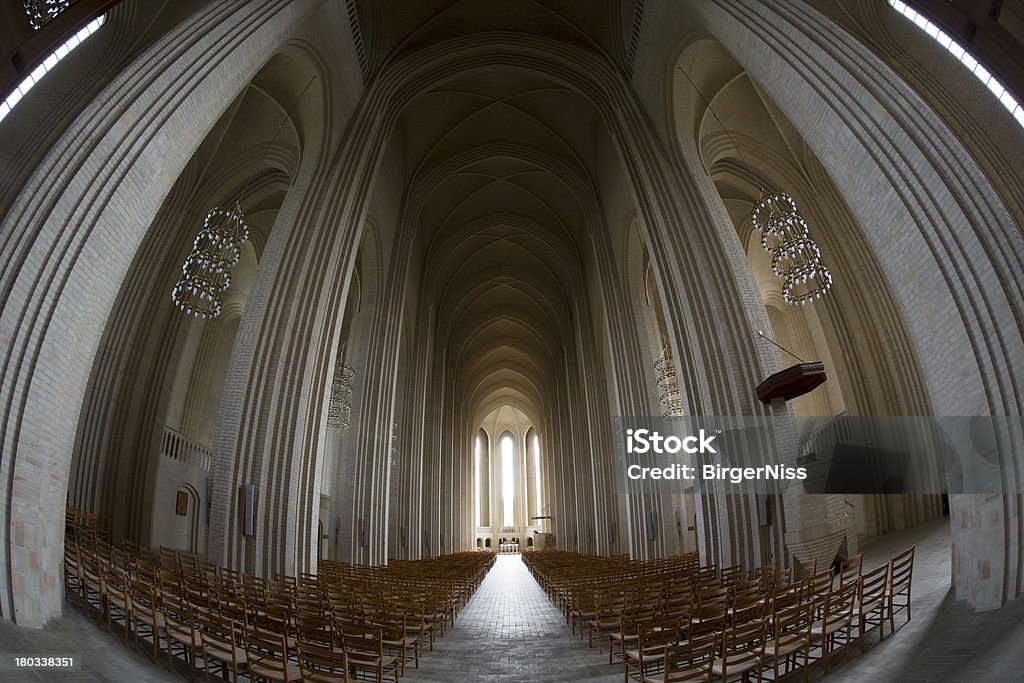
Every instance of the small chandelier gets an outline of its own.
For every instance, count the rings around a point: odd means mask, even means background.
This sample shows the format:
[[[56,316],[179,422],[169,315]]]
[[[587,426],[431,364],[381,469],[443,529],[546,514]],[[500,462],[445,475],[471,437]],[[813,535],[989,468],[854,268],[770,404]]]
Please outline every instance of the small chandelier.
[[[676,418],[685,416],[682,398],[677,374],[670,348],[666,346],[662,354],[654,363],[654,369],[656,373],[656,382],[659,392],[659,399],[663,408],[663,416],[667,418]]]
[[[391,442],[389,460],[390,465],[393,466],[397,464],[397,455],[398,451],[397,447],[398,431],[398,423],[394,420],[392,423]]]
[[[182,278],[172,288],[171,298],[181,311],[202,319],[215,318],[222,312],[222,303],[219,295],[230,286],[230,268],[237,264],[241,257],[240,245],[249,239],[249,227],[237,203],[234,209],[214,208],[207,213],[203,227],[195,238],[192,251],[182,266]]]
[[[351,397],[353,389],[354,368],[344,363],[336,363],[332,382],[328,410],[327,424],[328,428],[346,429],[351,426],[350,418],[351,412]]]
[[[192,251],[182,267],[183,277],[172,288],[172,299],[179,309],[201,319],[217,318],[223,310],[219,295],[230,286],[230,275],[228,270],[240,260],[241,254],[239,247],[249,239],[249,226],[241,210],[240,203],[256,176],[257,170],[248,180],[237,197],[233,209],[215,207],[207,213],[203,227],[195,239]],[[314,74],[284,115],[274,135],[267,144],[257,168],[262,167],[275,141],[304,94],[316,78]],[[47,5],[66,5],[73,0],[50,0]],[[39,2],[30,3],[26,0],[26,10]]]
[[[72,4],[73,0],[24,0],[22,4],[25,12],[31,25],[34,30],[39,30],[47,23],[51,21],[64,11]]]
[[[772,259],[772,270],[783,282],[783,297],[788,304],[805,304],[819,298],[832,287],[832,273],[820,261],[821,254],[817,245],[809,236],[808,226],[800,214],[791,196],[783,192],[763,195],[752,212],[752,224],[761,232],[761,245]]]

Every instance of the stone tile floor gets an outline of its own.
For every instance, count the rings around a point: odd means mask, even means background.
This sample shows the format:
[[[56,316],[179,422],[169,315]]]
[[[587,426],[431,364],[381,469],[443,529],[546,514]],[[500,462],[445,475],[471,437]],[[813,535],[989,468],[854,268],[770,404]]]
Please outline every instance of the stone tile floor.
[[[941,518],[907,531],[878,538],[864,547],[865,568],[874,568],[893,555],[916,543],[913,589],[913,619],[903,624],[898,614],[896,635],[878,643],[876,634],[870,634],[868,651],[862,655],[857,650],[848,662],[828,675],[829,683],[956,681],[1024,681],[1024,599],[1019,598],[998,610],[978,612],[955,600],[951,587],[951,564],[949,518]]]
[[[876,635],[871,635],[865,655],[856,650],[851,658],[830,671],[826,679],[840,683],[925,681],[1024,680],[1024,600],[1018,600],[1000,610],[976,613],[953,599],[950,589],[950,539],[947,519],[941,519],[901,534],[892,534],[864,546],[866,568],[873,568],[912,543],[916,543],[913,621],[898,625],[897,633],[879,643]],[[621,665],[609,666],[605,657],[587,648],[586,642],[572,636],[561,614],[548,600],[516,554],[500,556],[476,594],[463,609],[455,625],[422,659],[419,670],[410,668],[401,683],[448,681],[460,683],[571,683],[577,681],[608,683],[622,680]],[[183,671],[170,672],[99,627],[69,604],[63,616],[41,630],[24,629],[0,621],[0,653],[82,655],[80,670],[66,673],[0,671],[0,680],[29,681],[185,681]],[[811,679],[823,678],[818,668],[814,667]]]
[[[586,642],[572,636],[562,614],[551,602],[530,574],[519,555],[499,555],[494,566],[460,614],[454,627],[435,643],[435,651],[425,653],[418,670],[408,669],[402,683],[423,683],[437,681],[504,683],[564,683],[575,681],[622,682],[622,668],[608,666],[606,658],[587,648]]]

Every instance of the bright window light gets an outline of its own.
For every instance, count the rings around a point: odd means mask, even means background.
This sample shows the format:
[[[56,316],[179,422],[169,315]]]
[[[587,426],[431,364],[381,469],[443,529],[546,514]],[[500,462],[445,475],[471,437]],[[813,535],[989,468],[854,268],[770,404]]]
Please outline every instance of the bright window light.
[[[535,503],[537,507],[536,513],[539,517],[541,513],[541,504],[540,500],[541,494],[540,469],[540,465],[539,461],[540,457],[540,448],[538,436],[534,435],[534,469],[536,498]]]
[[[888,0],[888,4],[920,28],[963,64],[984,85],[991,91],[1001,105],[1024,127],[1024,108],[1002,85],[999,81],[960,45],[936,25],[904,3],[898,0]]]
[[[480,438],[476,436],[475,443],[475,489],[476,493],[475,498],[475,513],[476,519],[475,523],[478,528],[481,524],[481,489],[480,485],[481,455],[481,445]]]
[[[105,16],[100,16],[81,29],[66,42],[60,46],[20,82],[0,105],[0,122],[10,113],[21,98],[51,70],[76,47],[105,23]]]
[[[514,519],[514,485],[513,478],[514,474],[513,457],[514,444],[512,438],[506,434],[501,440],[502,470],[503,527],[513,527]]]

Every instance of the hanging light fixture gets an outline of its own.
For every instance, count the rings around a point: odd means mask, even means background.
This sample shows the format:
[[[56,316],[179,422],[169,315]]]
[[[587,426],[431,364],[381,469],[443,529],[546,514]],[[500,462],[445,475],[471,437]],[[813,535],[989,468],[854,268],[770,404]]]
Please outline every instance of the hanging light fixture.
[[[346,429],[351,426],[350,418],[351,414],[351,397],[353,390],[354,369],[350,365],[343,363],[336,363],[334,376],[331,387],[327,421],[327,426],[331,428]]]
[[[802,305],[819,298],[832,287],[832,275],[829,269],[821,263],[820,249],[810,237],[807,223],[799,213],[792,197],[784,192],[763,195],[752,212],[752,224],[761,232],[761,244],[771,258],[773,273],[783,281],[783,297],[787,303]]]
[[[241,201],[255,177],[255,172],[245,184],[231,209],[216,207],[210,210],[205,217],[203,226],[193,242],[193,248],[182,267],[182,277],[172,288],[171,297],[176,306],[182,311],[201,319],[217,318],[223,309],[220,294],[227,290],[231,282],[229,269],[238,263],[241,257],[240,246],[249,239],[250,229],[241,208]],[[257,168],[261,167],[274,143],[295,107],[317,76],[313,76],[299,94],[285,115],[267,146]]]
[[[249,239],[249,227],[237,203],[235,208],[230,210],[217,207],[207,213],[202,229],[194,240],[192,251],[182,266],[182,277],[172,289],[172,299],[181,311],[202,319],[215,318],[221,313],[222,305],[219,295],[230,286],[230,270],[241,258],[240,245]]]
[[[389,460],[390,465],[393,466],[397,464],[397,455],[398,423],[394,420],[392,423],[391,442]]]
[[[656,374],[656,382],[659,392],[659,399],[663,408],[663,416],[667,418],[676,418],[686,416],[681,395],[678,378],[670,348],[666,346],[661,356],[655,361],[654,366]]]
[[[23,0],[23,8],[33,29],[38,30],[42,28],[45,24],[51,21],[64,11],[72,4],[73,0]]]
[[[822,264],[820,251],[816,243],[810,238],[807,223],[799,213],[792,197],[784,192],[768,192],[752,169],[730,133],[695,83],[681,67],[677,67],[690,84],[729,139],[750,176],[760,186],[761,196],[752,213],[752,222],[761,234],[761,244],[772,260],[773,273],[783,281],[783,296],[786,303],[803,305],[818,299],[832,287],[832,275],[829,269]]]

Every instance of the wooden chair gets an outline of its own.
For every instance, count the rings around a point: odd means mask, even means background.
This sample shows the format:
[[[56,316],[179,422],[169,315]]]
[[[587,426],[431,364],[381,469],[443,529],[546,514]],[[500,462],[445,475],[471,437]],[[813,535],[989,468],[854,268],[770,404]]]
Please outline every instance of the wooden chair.
[[[333,647],[339,644],[339,640],[336,636],[333,620],[316,616],[304,615],[297,615],[295,624],[297,641],[303,643],[311,644],[326,647]]]
[[[648,603],[632,604],[621,611],[618,628],[607,633],[609,645],[609,654],[608,663],[612,664],[616,653],[621,659],[628,646],[632,646],[636,641],[643,624],[651,621],[655,618],[656,610],[656,605]]]
[[[183,584],[182,577],[177,569],[169,569],[161,567],[158,571],[159,579],[159,584],[162,594],[171,595],[179,597],[183,596]]]
[[[740,601],[736,602],[729,610],[730,624],[734,627],[746,623],[762,620],[767,616],[768,606],[766,598],[756,594],[743,597]]]
[[[911,546],[909,549],[892,558],[889,563],[888,615],[891,633],[895,631],[895,613],[906,609],[907,623],[911,618],[911,596],[912,580],[915,546]]]
[[[350,682],[349,673],[349,665],[347,653],[343,650],[307,642],[300,641],[297,646],[297,654],[302,680],[306,683],[346,683]]]
[[[689,637],[697,637],[723,631],[728,623],[729,619],[726,604],[719,602],[701,607],[691,614],[689,629]]]
[[[399,676],[404,676],[405,674],[407,660],[412,657],[416,669],[419,665],[418,650],[417,644],[409,637],[403,616],[394,614],[378,614],[372,625],[380,630],[385,654],[397,656],[399,665]]]
[[[742,565],[735,565],[721,569],[721,581],[723,585],[728,586],[743,582],[744,578],[744,573]]]
[[[79,577],[78,581],[79,587],[80,605],[84,612],[88,612],[90,608],[95,608],[97,612],[97,623],[101,623],[103,614],[103,578],[104,566],[100,559],[94,554],[86,553],[81,556],[78,568],[79,572]]]
[[[840,579],[840,585],[844,585],[856,581],[860,578],[863,568],[863,553],[859,553],[843,562],[839,575]]]
[[[403,606],[407,632],[414,638],[418,648],[418,656],[422,656],[424,644],[428,644],[431,651],[433,650],[434,636],[434,628],[432,624],[427,621],[422,602],[415,600]]]
[[[839,638],[843,639],[842,646],[849,645],[852,626],[853,613],[858,589],[857,583],[850,583],[830,592],[825,599],[821,618],[812,625],[812,642],[819,644],[821,649],[820,658],[823,672],[827,673],[830,659],[832,652],[839,647]],[[847,658],[849,655],[849,648],[847,648]]]
[[[703,638],[689,640],[666,648],[661,673],[648,676],[643,679],[643,683],[710,683],[713,678],[713,665],[719,642],[718,635],[710,635]]]
[[[78,544],[66,539],[64,549],[64,580],[65,596],[70,599],[76,607],[79,606],[80,587],[79,586],[79,549]]]
[[[159,611],[155,586],[136,578],[130,580],[131,619],[133,638],[133,648],[137,649],[140,636],[144,638],[148,637],[152,638],[152,647],[151,658],[156,663],[158,655],[161,634],[165,629],[163,614]]]
[[[810,577],[807,584],[808,596],[812,599],[819,599],[823,598],[832,590],[833,576],[830,570],[825,570]]]
[[[808,679],[810,659],[810,648],[812,617],[812,604],[803,602],[776,612],[772,619],[772,637],[765,645],[765,656],[771,667],[773,674],[773,681],[794,670],[798,663],[798,658],[802,656],[803,676],[805,683]],[[782,672],[779,668],[784,665]]]
[[[759,580],[750,580],[735,582],[728,586],[727,585],[728,599],[729,604],[752,597],[757,597],[763,594]]]
[[[105,569],[103,579],[103,596],[102,605],[106,620],[108,629],[111,633],[115,619],[120,618],[123,626],[123,641],[127,643],[131,617],[129,580],[126,572],[122,569],[112,566]]]
[[[365,675],[373,676],[377,683],[383,683],[386,678],[392,680],[397,683],[399,678],[399,667],[398,658],[385,654],[382,635],[379,629],[351,626],[346,626],[341,629],[341,637],[344,650],[347,654],[349,663],[354,671],[360,671]]]
[[[245,669],[248,659],[244,647],[241,643],[241,631],[235,621],[228,617],[212,612],[198,612],[196,616],[202,647],[206,680],[209,682],[211,670],[218,665],[220,675],[226,679],[230,670],[232,683],[237,683],[240,671]]]
[[[805,597],[809,593],[806,581],[799,581],[799,582],[776,587],[769,597],[769,606],[772,612],[777,612],[790,607],[800,604],[805,601]]]
[[[196,663],[203,646],[198,629],[194,610],[191,604],[174,595],[167,593],[161,593],[160,598],[167,641],[167,665],[169,671],[173,671],[173,661],[175,647],[181,651],[184,661],[190,665],[190,680],[194,683],[197,669]]]
[[[599,653],[603,653],[603,640],[606,634],[612,631],[619,625],[621,611],[625,604],[625,597],[620,593],[601,595],[596,605],[594,618],[588,622],[588,648],[593,648],[596,639]]]
[[[663,619],[644,624],[639,631],[635,649],[627,649],[623,654],[624,680],[628,683],[631,677],[641,681],[647,677],[658,673],[664,663],[664,656],[667,648],[679,643],[681,638],[679,621],[675,619]]]
[[[889,565],[886,563],[872,571],[861,575],[858,587],[858,594],[855,609],[855,618],[858,628],[858,636],[861,652],[865,652],[865,634],[876,626],[879,630],[879,640],[884,639],[884,625],[887,613],[887,596],[889,577]]]
[[[301,671],[289,658],[289,649],[285,635],[266,631],[251,627],[247,627],[242,630],[247,660],[247,673],[250,680],[265,680],[287,683],[303,679]]]
[[[758,682],[762,680],[761,674],[764,664],[767,628],[767,622],[763,620],[746,624],[723,631],[721,638],[720,657],[712,665],[713,676],[726,683],[730,677],[739,675],[746,679],[752,674],[756,674]]]

